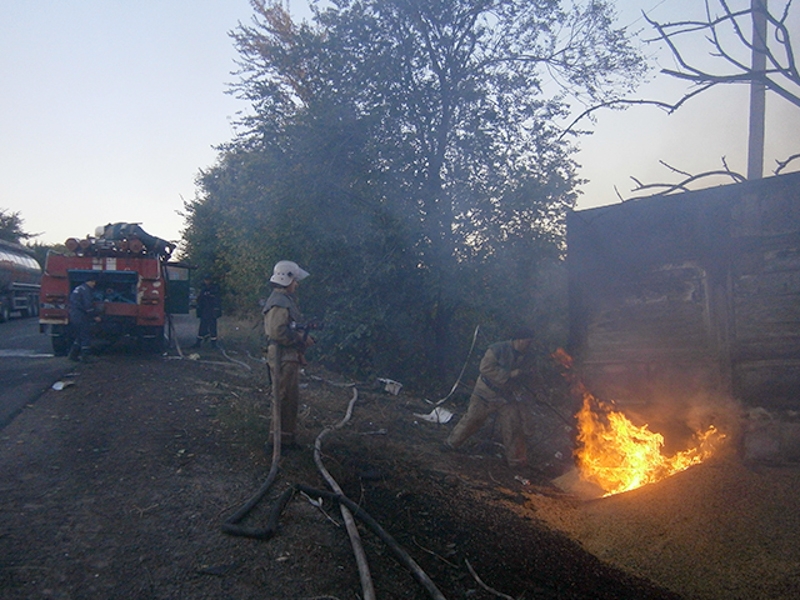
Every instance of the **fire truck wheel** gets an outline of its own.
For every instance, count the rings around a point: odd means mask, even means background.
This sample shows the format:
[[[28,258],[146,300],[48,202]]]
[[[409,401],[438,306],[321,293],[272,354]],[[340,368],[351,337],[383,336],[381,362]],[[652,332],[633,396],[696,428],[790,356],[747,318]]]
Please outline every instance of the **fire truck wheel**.
[[[167,345],[163,327],[143,327],[139,338],[141,350],[146,353],[161,353],[166,349]]]

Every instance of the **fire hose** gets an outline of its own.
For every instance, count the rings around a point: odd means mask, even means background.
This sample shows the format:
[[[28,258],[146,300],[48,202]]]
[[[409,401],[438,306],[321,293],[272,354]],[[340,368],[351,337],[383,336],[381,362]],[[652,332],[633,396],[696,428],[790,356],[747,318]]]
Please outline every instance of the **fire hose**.
[[[277,476],[280,461],[281,449],[281,416],[279,396],[279,377],[282,354],[280,346],[275,345],[276,350],[272,364],[267,365],[271,375],[272,391],[271,418],[273,442],[271,467],[266,479],[255,495],[236,512],[223,523],[222,530],[230,535],[268,539],[275,533],[275,529],[259,530],[247,529],[239,524],[260,501],[270,488]],[[284,507],[288,501],[288,497],[283,502]],[[277,527],[277,515],[274,522]]]
[[[448,394],[444,397],[434,403],[434,406],[439,406],[449,399],[453,394],[460,384],[474,349],[478,334],[480,329],[480,325],[477,325],[474,331],[470,348],[466,359],[459,375]]]
[[[325,468],[321,460],[321,443],[327,434],[344,426],[350,418],[358,394],[355,388],[345,416],[339,423],[322,431],[315,441],[314,460],[333,492],[318,490],[302,484],[295,484],[283,492],[271,508],[265,529],[247,528],[240,524],[269,490],[277,476],[281,453],[281,429],[280,404],[278,390],[280,371],[281,355],[279,346],[270,365],[272,384],[272,428],[273,441],[272,464],[266,479],[256,493],[237,511],[222,524],[222,531],[230,535],[269,540],[277,531],[280,515],[296,491],[338,502],[350,538],[360,575],[364,600],[375,600],[375,593],[365,554],[353,516],[357,517],[389,547],[400,564],[409,569],[414,577],[428,592],[434,600],[445,600],[444,596],[421,568],[370,515],[345,496],[339,485]]]

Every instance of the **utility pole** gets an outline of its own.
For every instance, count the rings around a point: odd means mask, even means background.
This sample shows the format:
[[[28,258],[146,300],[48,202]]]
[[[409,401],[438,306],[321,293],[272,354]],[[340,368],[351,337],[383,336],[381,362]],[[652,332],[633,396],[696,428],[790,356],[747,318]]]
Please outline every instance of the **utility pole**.
[[[749,129],[747,179],[759,179],[763,177],[764,146],[765,134],[765,105],[766,97],[765,74],[766,68],[767,0],[751,0],[751,12],[753,21],[752,36],[752,50],[751,69]]]

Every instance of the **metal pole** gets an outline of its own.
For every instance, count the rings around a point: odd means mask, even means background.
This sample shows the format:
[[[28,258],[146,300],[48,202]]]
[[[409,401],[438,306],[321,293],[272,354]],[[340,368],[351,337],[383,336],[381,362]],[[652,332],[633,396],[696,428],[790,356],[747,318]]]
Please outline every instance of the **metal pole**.
[[[747,179],[759,179],[763,177],[764,146],[765,132],[765,105],[766,87],[764,81],[766,68],[767,0],[751,0],[751,11],[753,23],[752,36],[752,47],[750,97],[750,104]]]

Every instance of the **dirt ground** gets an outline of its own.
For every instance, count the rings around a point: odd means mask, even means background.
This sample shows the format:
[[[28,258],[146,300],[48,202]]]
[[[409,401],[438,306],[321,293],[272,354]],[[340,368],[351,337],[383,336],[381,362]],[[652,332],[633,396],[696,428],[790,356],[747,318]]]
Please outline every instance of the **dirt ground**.
[[[296,493],[283,511],[276,535],[267,541],[226,535],[221,524],[260,488],[271,466],[264,444],[268,433],[269,397],[262,366],[246,349],[228,346],[226,354],[204,349],[197,360],[109,352],[73,371],[64,390],[49,390],[0,433],[0,597],[4,599],[210,598],[352,600],[363,597],[353,554],[337,504]],[[440,446],[452,425],[431,424],[414,415],[429,413],[432,407],[403,389],[398,396],[363,383],[348,423],[324,437],[321,458],[346,495],[377,521],[420,566],[447,599],[792,598],[800,597],[800,505],[796,467],[745,467],[732,457],[697,467],[660,484],[612,498],[585,502],[552,486],[553,465],[542,462],[519,474],[508,471],[484,432],[465,452],[443,453]],[[276,482],[242,524],[261,529],[281,492],[296,484],[328,489],[313,460],[313,444],[322,431],[342,421],[354,390],[311,365],[301,383],[300,448],[284,455]],[[359,527],[378,599],[419,599],[431,597],[376,534],[359,520]],[[463,403],[452,402],[451,410],[463,411]]]

